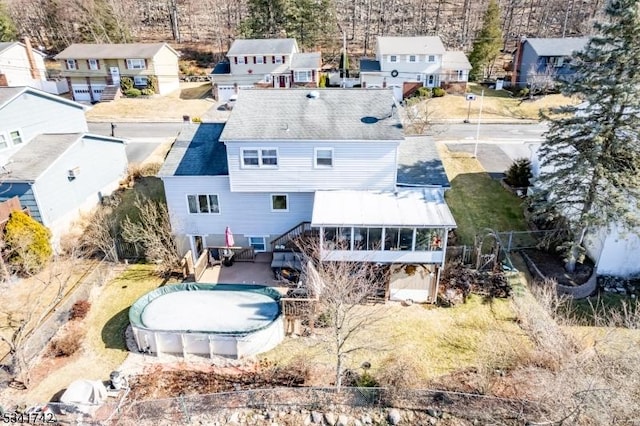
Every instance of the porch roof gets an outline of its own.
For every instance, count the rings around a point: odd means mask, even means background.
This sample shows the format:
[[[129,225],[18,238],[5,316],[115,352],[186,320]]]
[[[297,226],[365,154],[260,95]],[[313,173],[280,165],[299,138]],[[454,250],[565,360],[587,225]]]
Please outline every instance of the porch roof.
[[[399,189],[394,192],[390,191],[358,191],[354,190],[320,191],[315,192],[311,226],[378,226],[401,227],[456,227],[455,221],[446,203],[441,189],[431,188],[417,188],[415,189]]]

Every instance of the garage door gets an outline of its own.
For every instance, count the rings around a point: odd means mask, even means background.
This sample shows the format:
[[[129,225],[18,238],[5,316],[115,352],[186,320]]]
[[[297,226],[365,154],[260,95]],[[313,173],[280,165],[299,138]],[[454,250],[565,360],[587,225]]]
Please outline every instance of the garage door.
[[[92,85],[93,96],[95,101],[97,101],[101,100],[102,94],[103,91],[106,86],[107,85]]]
[[[90,91],[89,90],[89,86],[87,85],[83,85],[73,84],[72,87],[74,100],[79,101],[91,101]]]
[[[221,102],[227,102],[231,95],[235,94],[235,90],[233,86],[218,86],[218,101]]]

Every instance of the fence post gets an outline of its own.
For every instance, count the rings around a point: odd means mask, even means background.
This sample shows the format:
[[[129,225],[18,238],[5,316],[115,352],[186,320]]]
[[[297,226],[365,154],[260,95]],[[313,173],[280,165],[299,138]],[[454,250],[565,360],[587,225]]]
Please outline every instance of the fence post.
[[[511,252],[512,242],[513,234],[514,230],[510,231],[509,236],[507,252]]]
[[[191,421],[188,409],[185,402],[185,398],[184,395],[180,395],[179,397],[182,408],[186,420],[187,421],[185,422],[190,424]]]

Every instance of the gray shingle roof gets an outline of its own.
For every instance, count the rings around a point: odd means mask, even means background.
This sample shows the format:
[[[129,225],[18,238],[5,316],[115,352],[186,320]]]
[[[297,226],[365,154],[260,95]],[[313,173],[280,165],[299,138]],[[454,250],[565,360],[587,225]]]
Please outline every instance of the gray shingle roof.
[[[360,71],[363,72],[379,72],[381,69],[380,62],[374,59],[368,58],[361,58],[360,61]]]
[[[205,176],[228,175],[226,145],[218,140],[225,124],[215,123],[204,123],[197,125],[188,125],[183,128],[167,156],[163,165],[158,174],[160,176]]]
[[[472,67],[467,57],[464,52],[460,51],[448,51],[443,54],[442,68],[452,70],[470,70]]]
[[[419,137],[409,137],[400,144],[398,151],[398,163],[397,182],[398,186],[434,186],[449,187],[450,185],[434,141],[428,137],[421,136]]]
[[[153,43],[149,44],[141,43],[130,43],[128,44],[72,44],[57,55],[56,54],[55,59],[88,59],[92,58],[99,59],[112,59],[135,58],[145,59],[153,57],[162,49],[166,47],[178,56],[178,53],[165,43]]]
[[[293,53],[290,66],[291,69],[317,69],[321,68],[321,52],[311,52],[309,53]]]
[[[287,54],[298,51],[297,44],[295,39],[286,38],[288,39],[236,39],[233,43],[226,56],[248,55],[265,54]]]
[[[4,167],[7,173],[3,178],[3,182],[15,182],[34,181],[57,160],[67,150],[80,139],[94,139],[122,143],[122,140],[102,136],[83,133],[66,133],[62,134],[42,134],[35,137],[21,149],[11,157],[9,162]]]
[[[444,54],[445,49],[439,36],[406,37],[378,37],[377,39],[378,46],[381,53],[386,55],[389,54]]]
[[[574,51],[580,51],[585,47],[589,40],[589,38],[527,38],[525,41],[529,43],[538,56],[568,56],[572,55]]]
[[[290,89],[286,90],[270,89],[246,89],[238,92],[238,99],[220,139],[224,141],[279,140],[403,140],[403,132],[396,114],[391,115],[395,103],[391,89]],[[307,96],[315,92],[319,96],[315,98]]]
[[[83,105],[57,95],[50,94],[46,92],[30,87],[0,87],[0,108],[1,108],[10,101],[24,92],[27,92],[35,96],[43,97],[55,101],[63,103],[82,109],[86,109],[87,108]]]
[[[26,49],[26,47],[22,42],[14,41],[12,42],[0,42],[0,53],[1,53],[5,50],[15,45],[19,45]],[[33,53],[37,54],[43,57],[46,57],[46,54],[34,48],[32,48]]]
[[[17,43],[18,42],[0,42],[0,53]]]

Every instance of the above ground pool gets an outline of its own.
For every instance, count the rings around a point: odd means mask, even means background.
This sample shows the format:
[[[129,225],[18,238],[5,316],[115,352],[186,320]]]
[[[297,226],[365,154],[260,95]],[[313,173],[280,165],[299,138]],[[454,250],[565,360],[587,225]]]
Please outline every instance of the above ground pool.
[[[161,287],[145,295],[135,302],[130,309],[129,317],[139,351],[154,354],[170,353],[186,355],[191,354],[204,355],[212,357],[216,355],[238,358],[267,351],[279,344],[284,336],[284,329],[279,301],[281,295],[272,288],[257,285],[185,283]]]

